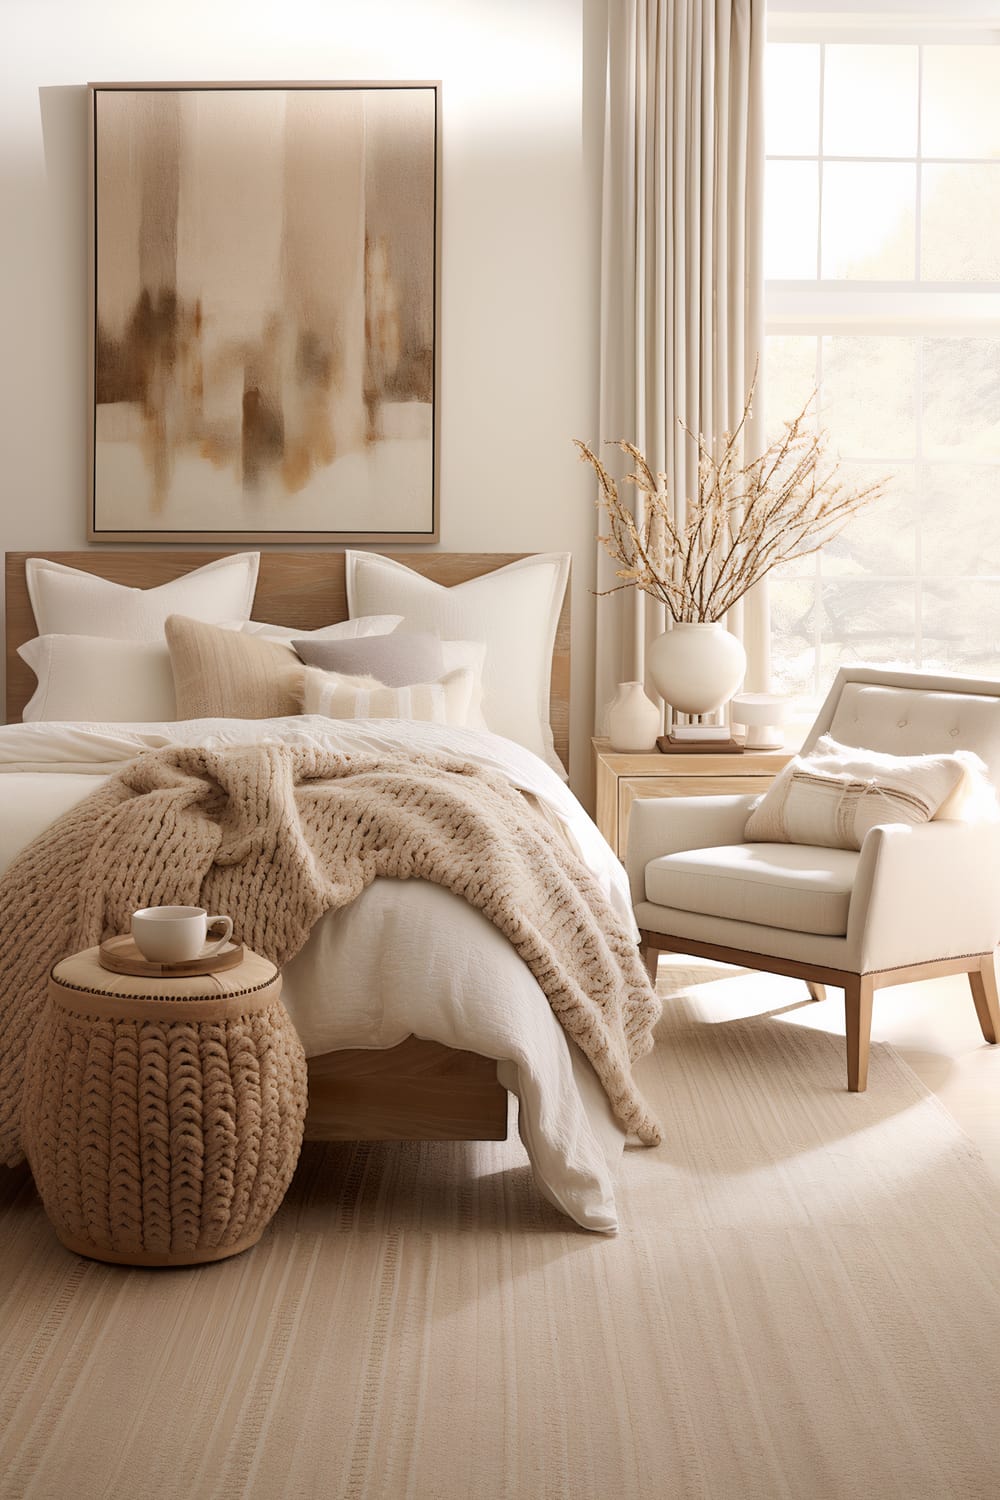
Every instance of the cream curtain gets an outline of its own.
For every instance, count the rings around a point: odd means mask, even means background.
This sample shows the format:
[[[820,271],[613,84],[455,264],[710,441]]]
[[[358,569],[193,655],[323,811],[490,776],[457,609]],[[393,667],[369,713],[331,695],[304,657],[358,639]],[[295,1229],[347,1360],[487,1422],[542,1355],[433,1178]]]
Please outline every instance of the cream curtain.
[[[609,15],[603,187],[600,438],[632,438],[668,479],[679,514],[696,472],[694,445],[677,427],[678,417],[705,435],[734,427],[762,344],[763,67],[765,0],[609,0]],[[596,699],[599,728],[618,681],[644,677],[645,643],[666,628],[664,606],[631,589],[597,601]],[[726,620],[748,649],[747,689],[767,690],[769,670],[766,591],[759,587]],[[614,587],[614,563],[598,544],[597,589]],[[746,438],[748,450],[756,450],[760,437],[760,399]]]

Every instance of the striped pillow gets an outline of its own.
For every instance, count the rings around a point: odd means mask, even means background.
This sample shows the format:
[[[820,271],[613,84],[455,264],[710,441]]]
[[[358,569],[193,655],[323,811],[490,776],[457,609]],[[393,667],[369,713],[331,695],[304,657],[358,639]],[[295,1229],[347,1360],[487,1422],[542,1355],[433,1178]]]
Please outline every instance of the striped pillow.
[[[940,816],[951,816],[954,799],[968,778],[986,769],[978,757],[968,752],[899,756],[841,745],[828,736],[821,737],[808,755],[797,756],[784,768],[749,817],[743,836],[747,842],[773,843],[780,842],[859,850],[868,831],[876,825],[891,823],[921,824]]]
[[[468,724],[476,674],[468,668],[455,669],[434,681],[391,688],[371,677],[353,677],[306,667],[303,681],[303,712],[338,719],[389,718],[423,721],[462,727]]]

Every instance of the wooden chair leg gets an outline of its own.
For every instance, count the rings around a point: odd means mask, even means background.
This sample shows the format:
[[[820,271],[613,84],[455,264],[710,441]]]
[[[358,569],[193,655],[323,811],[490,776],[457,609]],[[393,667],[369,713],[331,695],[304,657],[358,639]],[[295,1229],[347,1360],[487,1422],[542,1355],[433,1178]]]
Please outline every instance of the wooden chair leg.
[[[872,976],[852,975],[845,986],[845,1002],[847,1053],[848,1091],[861,1093],[867,1088],[872,1014],[873,984]]]
[[[807,981],[807,986],[810,996],[813,1001],[824,1001],[826,998],[826,990],[824,985],[813,981]]]
[[[1000,994],[998,990],[997,955],[992,953],[983,956],[980,967],[970,972],[968,976],[977,1015],[985,1040],[994,1045],[1000,1035]]]
[[[656,987],[658,964],[661,950],[648,943],[643,950],[643,958],[646,969],[652,984]]]

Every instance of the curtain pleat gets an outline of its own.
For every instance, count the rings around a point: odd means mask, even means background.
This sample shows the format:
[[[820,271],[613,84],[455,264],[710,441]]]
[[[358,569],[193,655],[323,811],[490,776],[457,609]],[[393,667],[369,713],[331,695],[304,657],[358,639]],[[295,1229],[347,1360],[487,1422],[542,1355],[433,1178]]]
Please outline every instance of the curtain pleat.
[[[763,103],[764,0],[610,0],[602,207],[602,265],[600,439],[630,438],[641,448],[654,470],[666,473],[678,522],[697,477],[697,445],[677,424],[682,418],[694,433],[718,434],[738,423],[763,337],[762,221],[764,160]],[[597,728],[620,680],[644,679],[645,645],[667,627],[665,608],[631,587],[598,601],[596,665]],[[767,586],[759,586],[730,612],[725,624],[743,640],[748,654],[747,689],[766,690],[769,684]],[[615,589],[615,564],[598,545],[597,588]],[[747,452],[758,451],[762,433],[759,396],[746,433]],[[611,449],[602,450],[615,474],[626,472]],[[627,487],[641,522],[643,498]]]

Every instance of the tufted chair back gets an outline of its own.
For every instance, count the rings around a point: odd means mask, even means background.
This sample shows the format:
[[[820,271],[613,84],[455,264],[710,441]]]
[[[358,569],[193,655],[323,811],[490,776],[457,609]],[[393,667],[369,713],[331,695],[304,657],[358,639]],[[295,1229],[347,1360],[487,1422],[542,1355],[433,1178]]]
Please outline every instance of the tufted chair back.
[[[845,745],[899,755],[939,753],[961,749],[976,752],[987,765],[993,782],[1000,787],[1000,680],[966,678],[891,671],[883,668],[842,667],[801,749],[807,753],[824,733]]]

